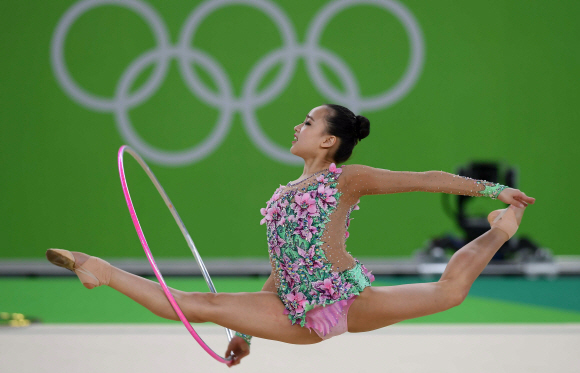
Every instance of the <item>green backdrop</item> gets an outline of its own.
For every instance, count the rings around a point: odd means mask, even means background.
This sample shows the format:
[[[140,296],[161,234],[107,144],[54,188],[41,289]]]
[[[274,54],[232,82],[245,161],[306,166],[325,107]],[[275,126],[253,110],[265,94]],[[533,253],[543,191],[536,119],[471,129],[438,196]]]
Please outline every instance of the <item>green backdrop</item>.
[[[349,162],[400,171],[444,170],[455,174],[457,167],[472,160],[501,161],[519,167],[519,188],[538,201],[527,210],[520,230],[557,254],[580,254],[576,226],[578,195],[578,85],[580,4],[576,1],[545,2],[522,0],[480,1],[383,1],[407,11],[419,27],[424,56],[416,80],[396,102],[360,111],[371,120],[371,135],[359,144]],[[110,110],[90,108],[71,97],[57,77],[51,58],[55,32],[64,15],[81,2],[55,0],[51,1],[4,1],[0,3],[0,111],[1,115],[0,158],[2,185],[0,258],[42,258],[49,246],[81,251],[107,258],[144,257],[124,201],[116,165],[117,148],[128,142],[119,128],[119,115]],[[260,211],[277,186],[300,177],[302,165],[285,163],[267,154],[253,141],[240,108],[233,108],[230,126],[221,143],[199,160],[170,165],[147,157],[149,164],[168,193],[204,257],[267,257],[266,231]],[[153,31],[143,17],[119,3],[89,9],[72,22],[64,42],[64,59],[70,75],[82,89],[98,97],[113,98],[124,70],[156,45]],[[322,30],[320,44],[347,67],[364,98],[382,93],[399,82],[410,61],[411,39],[399,16],[388,10],[371,5],[361,5],[339,11]],[[351,224],[347,250],[360,257],[409,255],[431,237],[449,231],[460,233],[441,208],[440,194],[416,193],[364,196]],[[134,130],[153,148],[176,152],[199,144],[210,134],[223,111],[202,100],[187,87],[176,59],[171,59],[167,74],[150,96],[126,111]],[[246,4],[229,4],[211,13],[199,24],[193,45],[221,66],[232,89],[232,97],[242,101],[244,84],[260,59],[283,45],[273,18]],[[319,88],[301,58],[284,88],[254,111],[264,134],[282,149],[289,149],[294,128],[312,107],[334,100]],[[127,177],[140,219],[155,257],[190,257],[190,252],[162,201],[134,160],[127,159]],[[163,21],[170,45],[176,45],[189,13],[206,5],[201,1],[140,1]],[[322,8],[333,5],[326,1],[269,1],[287,17],[300,46],[306,43],[308,26]],[[348,84],[331,62],[321,64],[324,74],[337,93],[349,94]],[[215,97],[220,95],[219,84],[199,62],[193,67]],[[472,207],[473,212],[482,214],[503,206],[502,202],[480,199]],[[155,68],[151,63],[138,76],[130,91],[134,93],[147,84]],[[260,81],[258,91],[267,89],[283,68],[278,64]]]

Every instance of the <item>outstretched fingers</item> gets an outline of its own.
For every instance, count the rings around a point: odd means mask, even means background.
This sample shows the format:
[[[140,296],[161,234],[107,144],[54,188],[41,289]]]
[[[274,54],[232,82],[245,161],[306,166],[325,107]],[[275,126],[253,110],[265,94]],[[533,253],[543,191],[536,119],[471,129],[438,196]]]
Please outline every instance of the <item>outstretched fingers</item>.
[[[518,190],[518,193],[517,193],[512,197],[516,200],[520,202],[526,206],[526,208],[528,204],[534,204],[535,202],[535,198],[527,196],[525,193]]]

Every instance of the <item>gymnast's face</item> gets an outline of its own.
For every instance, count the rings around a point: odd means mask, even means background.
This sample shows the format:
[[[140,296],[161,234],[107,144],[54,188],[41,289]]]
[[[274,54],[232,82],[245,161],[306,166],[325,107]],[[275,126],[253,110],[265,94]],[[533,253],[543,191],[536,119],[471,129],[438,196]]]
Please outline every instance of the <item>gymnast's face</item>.
[[[305,159],[318,156],[320,152],[329,151],[338,140],[335,136],[329,135],[326,131],[327,124],[325,119],[328,113],[328,108],[325,106],[319,106],[310,111],[303,122],[294,127],[295,133],[295,141],[293,141],[290,150],[292,154],[299,156]]]

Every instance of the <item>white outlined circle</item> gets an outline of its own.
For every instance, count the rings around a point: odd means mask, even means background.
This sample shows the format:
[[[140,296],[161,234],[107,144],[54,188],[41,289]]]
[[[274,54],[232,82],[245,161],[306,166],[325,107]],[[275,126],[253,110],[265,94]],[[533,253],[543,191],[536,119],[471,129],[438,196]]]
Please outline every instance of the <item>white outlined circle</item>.
[[[422,34],[417,21],[409,10],[396,1],[386,0],[338,0],[329,4],[313,17],[313,21],[309,28],[307,35],[306,47],[311,50],[320,49],[319,41],[323,30],[331,19],[339,12],[349,7],[364,5],[376,5],[389,11],[401,21],[409,37],[411,45],[410,63],[407,67],[403,76],[396,85],[384,93],[366,99],[360,96],[354,97],[348,97],[346,101],[334,92],[332,85],[328,83],[315,58],[309,58],[312,54],[308,54],[306,60],[310,75],[315,81],[315,85],[321,89],[324,95],[331,97],[338,102],[354,104],[359,110],[376,110],[391,105],[402,98],[414,85],[422,68],[424,57],[424,46]]]
[[[278,5],[268,0],[207,0],[196,7],[188,16],[181,30],[179,40],[174,46],[170,45],[167,28],[154,8],[140,0],[83,0],[70,7],[58,22],[51,43],[51,62],[56,77],[66,94],[79,104],[95,111],[113,113],[121,136],[150,161],[170,166],[179,166],[199,161],[210,154],[223,142],[231,126],[234,114],[238,112],[242,115],[244,127],[253,143],[266,155],[283,163],[297,165],[304,163],[302,159],[290,153],[287,147],[283,147],[272,141],[260,127],[256,111],[274,100],[286,89],[294,74],[299,57],[305,59],[308,73],[316,89],[324,96],[333,101],[349,107],[354,111],[383,109],[402,99],[416,83],[423,67],[425,53],[422,32],[416,19],[406,7],[395,0],[340,0],[328,2],[314,17],[307,30],[306,42],[302,45],[298,44],[294,27],[287,15]],[[143,18],[150,27],[156,40],[156,48],[145,52],[130,63],[117,84],[114,98],[109,98],[95,95],[81,88],[74,80],[68,71],[64,57],[64,46],[69,29],[79,17],[93,8],[105,5],[117,5],[134,11]],[[356,77],[346,63],[335,53],[319,45],[320,36],[327,25],[337,13],[357,5],[373,5],[391,12],[403,25],[410,41],[410,61],[402,77],[394,86],[375,96],[362,97]],[[155,93],[167,75],[169,64],[172,58],[177,59],[180,73],[189,91],[207,105],[220,111],[216,125],[209,135],[195,146],[184,150],[172,151],[159,149],[148,143],[134,130],[129,117],[129,110],[143,103]],[[217,10],[232,5],[242,5],[254,8],[269,17],[277,27],[283,44],[258,60],[244,81],[240,97],[235,96],[229,76],[220,64],[205,52],[193,46],[197,29],[207,17]],[[342,81],[346,93],[339,92],[327,80],[320,68],[321,61],[331,68]],[[205,68],[218,87],[217,93],[205,86],[191,66],[192,62]],[[151,64],[155,64],[153,72],[147,81],[134,93],[130,93],[131,85],[143,70]],[[268,86],[257,92],[259,84],[268,72],[279,63],[283,66]]]
[[[160,151],[142,139],[134,129],[129,118],[128,105],[124,105],[126,96],[132,84],[142,71],[153,62],[165,57],[177,57],[182,60],[195,61],[208,70],[217,84],[224,100],[232,100],[232,89],[225,77],[225,73],[220,69],[218,64],[203,53],[196,53],[191,50],[174,49],[166,51],[154,51],[146,53],[136,60],[125,70],[118,84],[115,97],[118,104],[115,111],[117,127],[122,135],[128,142],[132,143],[139,152],[145,153],[162,164],[173,165],[188,164],[202,159],[210,154],[223,140],[227,134],[232,123],[233,109],[226,107],[222,107],[218,120],[217,125],[205,140],[192,148],[180,151]]]
[[[167,28],[155,10],[145,3],[135,0],[89,0],[78,2],[68,9],[60,20],[54,33],[51,46],[51,62],[56,76],[66,93],[76,102],[95,111],[110,112],[114,110],[117,104],[114,99],[109,99],[92,94],[79,87],[68,71],[64,57],[64,46],[69,29],[78,18],[91,9],[105,5],[118,5],[134,11],[149,25],[157,42],[157,48],[161,50],[167,49],[169,45],[169,40]],[[142,102],[147,93],[155,91],[161,83],[166,74],[169,60],[162,60],[155,69],[149,81],[142,86],[130,99],[131,106],[135,106]]]

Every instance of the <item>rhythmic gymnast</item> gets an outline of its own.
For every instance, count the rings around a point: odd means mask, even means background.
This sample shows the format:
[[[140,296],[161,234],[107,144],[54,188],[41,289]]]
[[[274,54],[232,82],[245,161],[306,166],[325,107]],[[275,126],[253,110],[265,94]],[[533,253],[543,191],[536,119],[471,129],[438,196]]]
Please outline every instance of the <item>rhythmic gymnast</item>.
[[[235,354],[229,366],[237,365],[250,351],[251,336],[295,344],[313,344],[346,332],[357,333],[378,329],[406,320],[440,312],[459,305],[466,297],[473,283],[500,247],[517,231],[526,207],[535,203],[535,199],[516,189],[482,180],[476,180],[440,171],[414,172],[394,171],[355,164],[335,166],[348,160],[355,145],[370,134],[370,124],[368,119],[338,105],[327,104],[312,109],[303,122],[294,127],[295,134],[290,151],[305,160],[303,174],[295,181],[279,187],[261,210],[263,217],[260,223],[267,225],[267,236],[272,272],[260,292],[226,293],[185,292],[169,288],[188,320],[193,323],[211,322],[236,331],[236,335],[230,342],[225,357]],[[488,216],[490,230],[461,248],[452,256],[439,281],[395,286],[370,286],[375,277],[345,249],[351,212],[359,209],[360,198],[366,195],[399,193],[413,191],[436,192],[474,196],[486,196],[510,204],[509,208],[492,211]],[[124,271],[99,258],[82,253],[49,248],[46,256],[52,263],[75,272],[86,288],[107,285],[131,298],[157,315],[166,319],[180,320],[158,283]]]

